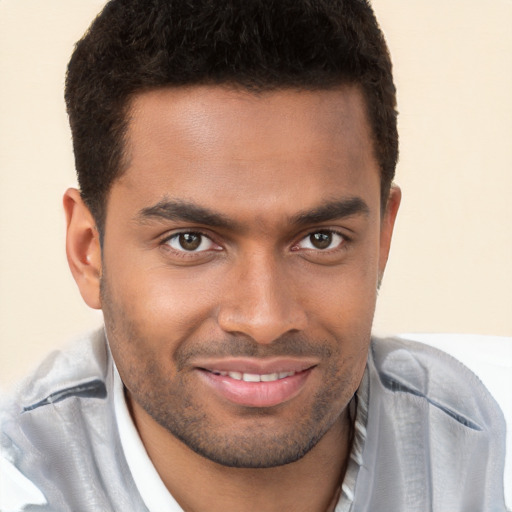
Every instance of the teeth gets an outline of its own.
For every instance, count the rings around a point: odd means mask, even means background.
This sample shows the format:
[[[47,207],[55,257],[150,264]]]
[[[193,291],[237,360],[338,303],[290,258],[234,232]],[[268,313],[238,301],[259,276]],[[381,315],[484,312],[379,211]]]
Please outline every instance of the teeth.
[[[270,374],[264,374],[260,376],[260,380],[263,382],[269,382],[277,380],[279,378],[278,373],[272,373]]]
[[[256,374],[254,374],[244,373],[242,378],[243,378],[244,381],[249,382],[260,382],[260,375]]]
[[[274,381],[288,377],[292,376],[296,373],[294,371],[265,374],[253,374],[249,373],[233,372],[216,371],[212,372],[218,375],[227,376],[235,380],[242,380],[246,382],[270,382]]]

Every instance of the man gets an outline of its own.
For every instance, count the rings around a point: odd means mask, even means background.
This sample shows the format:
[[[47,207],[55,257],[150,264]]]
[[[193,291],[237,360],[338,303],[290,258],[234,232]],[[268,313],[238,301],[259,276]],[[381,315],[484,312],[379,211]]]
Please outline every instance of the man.
[[[402,341],[370,339],[377,290],[385,268],[401,192],[392,183],[397,156],[395,93],[387,48],[369,5],[361,0],[211,1],[111,0],[77,46],[68,69],[66,90],[80,189],[65,192],[68,261],[85,303],[104,312],[105,328],[72,349],[50,357],[5,406],[2,441],[8,477],[18,487],[19,510],[266,511],[320,511],[503,510],[503,428],[501,413],[479,381],[456,361],[432,349]]]

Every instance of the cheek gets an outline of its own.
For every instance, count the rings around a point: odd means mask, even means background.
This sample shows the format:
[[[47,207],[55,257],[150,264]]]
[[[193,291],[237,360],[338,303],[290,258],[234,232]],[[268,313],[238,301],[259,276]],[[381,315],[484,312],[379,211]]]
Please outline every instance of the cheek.
[[[308,301],[308,294],[303,295],[309,309],[332,323],[346,328],[350,325],[367,325],[373,317],[377,294],[378,272],[378,251],[364,253],[355,251],[344,264],[331,268],[319,268],[300,279],[302,290],[310,290]]]
[[[172,324],[172,329],[179,332],[186,330],[194,330],[198,323],[208,317],[211,310],[214,296],[210,289],[206,290],[197,279],[190,276],[182,276],[178,278],[170,276],[168,271],[148,273],[143,284],[139,283],[134,291],[140,295],[137,301],[137,310],[133,313],[142,321],[146,321],[156,329],[160,324],[163,329],[168,329]]]
[[[124,268],[130,268],[129,272],[123,270],[122,266],[115,263],[112,271],[107,266],[107,275],[110,292],[115,298],[117,309],[122,310],[125,318],[129,319],[140,333],[151,339],[178,339],[190,335],[209,317],[219,296],[219,290],[211,276],[206,276],[203,268],[171,268],[162,264],[152,265],[142,260],[125,263]]]

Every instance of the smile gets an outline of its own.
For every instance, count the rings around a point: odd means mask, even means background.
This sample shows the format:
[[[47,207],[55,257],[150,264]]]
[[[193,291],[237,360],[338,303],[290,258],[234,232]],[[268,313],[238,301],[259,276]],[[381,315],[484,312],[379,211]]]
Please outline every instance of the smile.
[[[211,393],[215,396],[234,405],[256,408],[271,407],[279,405],[289,401],[298,396],[305,387],[309,378],[317,366],[293,364],[296,368],[284,367],[263,370],[254,368],[222,368],[218,364],[216,368],[206,367],[196,368],[201,381],[206,387],[206,391]]]
[[[250,373],[245,373],[233,371],[228,372],[226,371],[213,371],[214,375],[227,376],[232,379],[247,382],[271,382],[290,377],[297,373],[294,371],[283,372],[275,373],[260,374]]]

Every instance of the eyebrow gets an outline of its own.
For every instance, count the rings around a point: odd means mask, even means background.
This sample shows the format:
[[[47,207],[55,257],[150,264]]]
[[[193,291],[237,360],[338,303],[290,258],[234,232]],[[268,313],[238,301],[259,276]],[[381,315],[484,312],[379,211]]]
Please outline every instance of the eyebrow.
[[[292,223],[301,226],[335,220],[358,215],[369,216],[370,209],[365,201],[359,197],[350,197],[339,200],[330,201],[323,205],[317,208],[301,212],[296,215],[292,218]]]
[[[142,223],[152,219],[160,220],[179,221],[185,221],[193,223],[202,224],[214,227],[228,229],[235,229],[239,227],[238,223],[221,214],[187,201],[181,200],[172,200],[165,198],[153,206],[143,208],[136,216],[136,220]]]
[[[241,225],[234,220],[224,215],[187,201],[164,198],[164,199],[152,206],[144,208],[136,215],[135,220],[140,223],[145,223],[150,220],[183,221],[236,231],[242,231]],[[330,221],[357,215],[367,216],[371,211],[365,201],[359,197],[350,197],[331,201],[311,210],[305,210],[291,217],[290,223],[299,227],[307,225]]]

